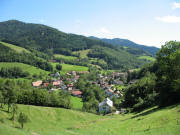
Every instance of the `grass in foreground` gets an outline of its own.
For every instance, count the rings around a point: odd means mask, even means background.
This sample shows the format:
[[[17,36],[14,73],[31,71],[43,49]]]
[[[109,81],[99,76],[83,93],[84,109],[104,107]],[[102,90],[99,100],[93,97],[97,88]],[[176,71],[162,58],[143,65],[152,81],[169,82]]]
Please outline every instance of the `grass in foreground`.
[[[27,53],[29,53],[31,52],[26,49],[18,46],[16,46],[12,44],[7,43],[0,41],[1,45],[2,43],[3,45],[8,47],[14,50],[19,53],[22,53],[23,51]]]
[[[19,129],[20,125],[15,121],[14,123],[8,119],[11,117],[5,110],[0,109],[0,134],[3,135],[30,135],[28,134],[37,135],[96,135],[154,135],[179,135],[180,131],[180,103],[179,105],[167,107],[162,109],[159,109],[155,107],[146,110],[140,113],[136,114],[132,114],[118,115],[100,116],[96,115],[77,111],[58,108],[41,107],[26,105],[19,105],[19,112],[22,111],[28,115],[30,121],[26,124],[24,129]]]

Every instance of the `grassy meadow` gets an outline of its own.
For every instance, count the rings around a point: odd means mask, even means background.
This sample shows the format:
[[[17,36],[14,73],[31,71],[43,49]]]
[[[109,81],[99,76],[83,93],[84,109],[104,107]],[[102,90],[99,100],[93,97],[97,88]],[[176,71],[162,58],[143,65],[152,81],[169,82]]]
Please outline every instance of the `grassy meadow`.
[[[83,103],[81,98],[76,97],[72,96],[71,95],[71,100],[73,107],[73,109],[78,110],[82,110]]]
[[[160,109],[156,107],[151,108],[144,111],[140,113],[133,113],[121,115],[115,115],[101,116],[93,114],[78,111],[59,108],[42,107],[26,105],[18,105],[18,113],[22,111],[29,116],[29,123],[25,124],[24,129],[20,129],[20,126],[16,119],[13,123],[10,119],[11,115],[6,112],[7,108],[3,109],[0,109],[0,134],[3,135],[63,135],[118,135],[122,134],[123,135],[179,135],[180,131],[180,104],[178,105],[171,106],[164,108]]]
[[[62,70],[60,71],[64,72],[77,71],[88,71],[88,67],[75,65],[65,64],[61,64],[62,66]],[[53,65],[54,71],[56,69],[56,65],[60,63],[50,63]]]
[[[142,59],[150,61],[155,61],[155,58],[150,56],[139,56],[138,59]]]
[[[3,45],[8,47],[12,49],[13,50],[14,50],[19,53],[22,53],[23,51],[27,53],[29,53],[31,52],[26,49],[18,46],[16,46],[12,44],[7,43],[0,41],[1,45],[2,43]]]
[[[78,57],[71,56],[67,56],[59,54],[57,54],[53,55],[57,58],[61,58],[67,60],[76,60],[77,58]]]
[[[91,49],[86,49],[88,50],[75,51],[72,53],[76,54],[80,54],[80,57],[83,58],[87,58],[87,55],[90,50]]]

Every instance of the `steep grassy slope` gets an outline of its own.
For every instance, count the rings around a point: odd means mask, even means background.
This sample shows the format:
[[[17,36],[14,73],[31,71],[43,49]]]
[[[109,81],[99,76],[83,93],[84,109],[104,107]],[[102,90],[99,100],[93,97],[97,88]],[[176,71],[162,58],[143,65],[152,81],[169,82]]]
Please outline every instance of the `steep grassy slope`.
[[[21,63],[13,62],[0,62],[0,69],[3,67],[9,68],[12,67],[18,67],[22,69],[24,71],[26,71],[30,73],[30,75],[37,74],[41,74],[39,73],[46,74],[46,76],[49,72],[36,67],[29,65]]]
[[[115,115],[111,116],[100,116],[82,112],[76,111],[57,108],[41,107],[31,106],[19,105],[19,112],[22,111],[29,116],[29,122],[26,124],[24,129],[16,129],[21,126],[15,121],[14,123],[8,119],[11,117],[5,110],[0,109],[0,131],[1,135],[16,135],[23,134],[21,135],[27,134],[26,135],[30,134],[43,135],[90,135],[120,135],[118,134],[127,135],[179,135],[180,131],[180,105],[167,107],[162,109],[158,109],[155,107],[144,111],[138,114]]]
[[[23,51],[27,53],[29,53],[31,52],[26,49],[18,46],[16,46],[12,44],[7,43],[0,41],[1,44],[10,48],[14,50],[19,53],[23,52]]]

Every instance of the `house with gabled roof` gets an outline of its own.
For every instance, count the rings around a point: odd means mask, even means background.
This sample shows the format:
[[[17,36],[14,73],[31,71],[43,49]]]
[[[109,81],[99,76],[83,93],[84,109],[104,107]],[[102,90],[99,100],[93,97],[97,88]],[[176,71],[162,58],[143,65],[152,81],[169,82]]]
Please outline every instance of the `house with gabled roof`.
[[[103,102],[99,103],[99,113],[105,112],[103,113],[109,113],[110,112],[112,107],[113,107],[113,101],[112,101],[108,98],[106,98]]]

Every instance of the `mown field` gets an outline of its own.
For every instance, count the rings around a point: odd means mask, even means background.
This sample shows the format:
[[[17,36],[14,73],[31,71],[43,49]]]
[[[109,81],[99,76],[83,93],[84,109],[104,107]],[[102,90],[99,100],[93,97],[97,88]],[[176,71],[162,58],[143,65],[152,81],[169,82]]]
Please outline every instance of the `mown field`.
[[[138,59],[142,59],[150,61],[155,61],[155,58],[150,56],[139,56]]]
[[[78,57],[71,56],[67,56],[59,54],[57,54],[53,55],[57,58],[61,58],[67,60],[76,60],[77,58]]]
[[[22,69],[24,71],[26,71],[30,73],[30,75],[38,74],[43,73],[41,74],[46,74],[46,76],[49,72],[36,67],[29,65],[21,63],[13,62],[0,62],[0,69],[3,67],[9,68],[12,67],[18,67]]]
[[[146,110],[140,113],[135,114],[113,115],[105,116],[101,116],[83,112],[58,108],[42,107],[26,105],[18,105],[18,113],[22,111],[22,112],[26,113],[29,117],[29,122],[25,125],[24,129],[21,129],[19,124],[16,119],[13,123],[10,119],[11,115],[6,112],[7,108],[3,109],[0,109],[0,134],[3,135],[179,135],[180,131],[180,104],[161,109],[154,107]]]
[[[3,45],[8,47],[14,50],[19,53],[22,53],[23,51],[27,53],[29,53],[31,52],[26,49],[18,46],[17,46],[7,43],[0,41],[1,45],[2,43]]]
[[[81,58],[87,58],[87,55],[90,50],[91,49],[86,49],[88,50],[75,51],[74,50],[73,54],[79,54]]]
[[[65,64],[61,64],[62,66],[62,70],[60,71],[64,72],[77,71],[88,71],[88,67],[75,65]],[[56,65],[60,63],[50,63],[52,64],[54,69],[56,69]]]

